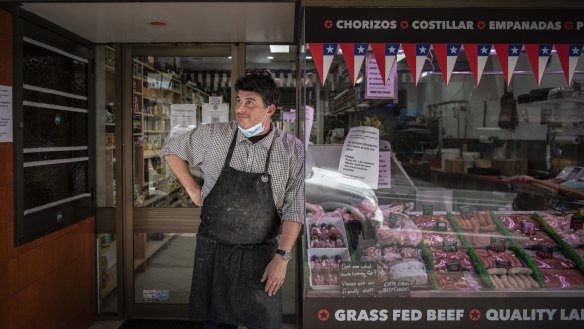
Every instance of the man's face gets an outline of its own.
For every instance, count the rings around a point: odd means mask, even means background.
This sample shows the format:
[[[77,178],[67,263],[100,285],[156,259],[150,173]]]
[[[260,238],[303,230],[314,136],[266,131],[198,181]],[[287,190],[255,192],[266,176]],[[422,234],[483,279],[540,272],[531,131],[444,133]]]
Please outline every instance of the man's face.
[[[258,93],[251,91],[243,91],[239,90],[237,95],[235,113],[236,111],[237,122],[242,128],[247,129],[252,127],[263,121],[265,127],[267,121],[266,114],[269,113],[268,116],[273,113],[272,109],[273,105],[265,106],[260,95]]]

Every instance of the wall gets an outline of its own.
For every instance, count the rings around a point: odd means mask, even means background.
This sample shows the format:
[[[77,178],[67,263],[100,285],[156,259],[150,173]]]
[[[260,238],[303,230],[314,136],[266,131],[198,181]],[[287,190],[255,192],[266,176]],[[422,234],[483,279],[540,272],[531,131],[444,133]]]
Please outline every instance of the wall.
[[[55,329],[88,328],[95,319],[96,309],[96,292],[95,240],[94,219],[91,218],[16,248],[14,246],[13,197],[13,143],[0,143],[0,325],[3,329],[32,328]],[[0,10],[0,85],[12,85],[13,64],[12,51],[12,16],[5,11]]]

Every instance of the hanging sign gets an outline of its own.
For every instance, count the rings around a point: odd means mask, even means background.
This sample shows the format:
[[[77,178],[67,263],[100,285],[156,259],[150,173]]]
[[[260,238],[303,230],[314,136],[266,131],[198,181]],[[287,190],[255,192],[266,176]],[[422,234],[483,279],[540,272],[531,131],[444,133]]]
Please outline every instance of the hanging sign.
[[[413,43],[473,43],[506,44],[529,44],[550,43],[581,44],[584,37],[584,10],[579,8],[561,9],[547,8],[543,9],[533,8],[354,8],[307,7],[305,18],[306,43],[386,43],[390,42]]]
[[[345,140],[341,154],[339,166],[339,172],[346,176],[355,178],[367,184],[373,189],[378,189],[379,169],[379,129],[367,126],[360,126],[351,128]]]
[[[305,127],[304,126],[305,134],[305,145],[306,149],[309,144],[310,138],[310,136],[312,129],[314,118],[314,108],[310,106],[306,105],[305,108],[305,121],[304,119]]]
[[[374,57],[369,54],[366,59],[366,73],[365,77],[366,81],[366,88],[365,99],[396,99],[396,83],[395,85],[397,70],[397,65],[393,65],[388,72],[390,76],[385,84],[377,64]]]

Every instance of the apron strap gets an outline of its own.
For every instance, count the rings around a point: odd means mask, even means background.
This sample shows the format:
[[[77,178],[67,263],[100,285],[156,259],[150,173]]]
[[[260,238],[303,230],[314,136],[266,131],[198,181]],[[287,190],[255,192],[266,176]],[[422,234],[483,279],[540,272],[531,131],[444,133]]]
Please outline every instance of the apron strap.
[[[223,168],[230,165],[231,160],[236,143],[238,131],[236,128],[235,133],[232,139],[225,162],[223,166]]]

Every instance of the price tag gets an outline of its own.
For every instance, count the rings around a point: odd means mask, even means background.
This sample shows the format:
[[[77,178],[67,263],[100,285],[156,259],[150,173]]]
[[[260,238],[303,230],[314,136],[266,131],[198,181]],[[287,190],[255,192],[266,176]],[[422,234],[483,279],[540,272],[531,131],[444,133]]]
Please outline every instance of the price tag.
[[[388,220],[388,226],[391,228],[398,228],[401,226],[400,223],[400,218],[399,214],[395,213],[390,213]]]
[[[496,260],[496,264],[497,268],[504,268],[508,269],[511,268],[511,263],[510,261],[498,260],[500,259]]]
[[[423,215],[429,216],[433,216],[433,205],[423,205]]]
[[[537,255],[542,258],[553,258],[553,254],[554,246],[542,244],[538,246]]]
[[[520,224],[521,224],[521,230],[524,234],[528,235],[532,235],[535,234],[535,224],[532,222],[526,220],[522,220]]]
[[[571,219],[570,224],[570,229],[576,230],[580,230],[583,229],[584,225],[584,216],[574,214]]]
[[[496,237],[492,237],[490,243],[490,248],[495,251],[497,252],[501,252],[505,251],[506,247],[506,239],[504,238]]]
[[[472,210],[470,206],[468,205],[464,205],[466,206],[461,206],[459,209],[460,214],[463,219],[469,220],[472,216]]]
[[[444,221],[440,221],[436,222],[436,231],[447,231],[447,223]]]
[[[456,261],[457,262],[447,262],[446,265],[447,272],[462,272],[463,270],[462,266],[460,262]]]
[[[443,243],[443,251],[448,252],[456,252],[457,250],[457,241],[451,240],[444,240]]]

